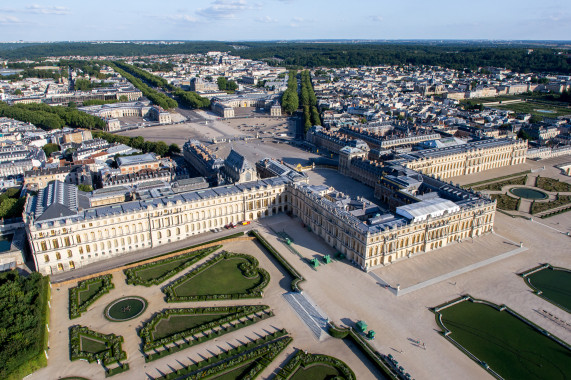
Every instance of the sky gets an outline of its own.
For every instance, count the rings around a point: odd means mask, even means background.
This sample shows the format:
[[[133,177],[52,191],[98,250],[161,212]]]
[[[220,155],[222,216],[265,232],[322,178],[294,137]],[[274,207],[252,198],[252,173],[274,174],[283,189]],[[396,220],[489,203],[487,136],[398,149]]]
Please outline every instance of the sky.
[[[96,0],[16,1],[0,0],[0,41],[74,41],[97,40],[219,40],[223,41],[248,40],[349,39],[469,39],[514,40],[571,40],[571,1],[549,0],[478,0],[474,1],[458,0],[349,0],[159,0]]]

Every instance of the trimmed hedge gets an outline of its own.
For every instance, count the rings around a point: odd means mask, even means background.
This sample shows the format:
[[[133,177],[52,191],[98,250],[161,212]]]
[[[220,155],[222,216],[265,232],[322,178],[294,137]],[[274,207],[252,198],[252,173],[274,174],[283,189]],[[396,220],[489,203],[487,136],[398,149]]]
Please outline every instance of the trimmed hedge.
[[[255,360],[260,360],[252,370],[241,379],[253,379],[279,355],[293,340],[284,329],[273,333],[249,343],[237,347],[202,361],[180,369],[157,378],[154,380],[167,380],[176,379],[181,377],[193,379],[206,378],[214,377],[222,372],[226,372],[246,364]]]
[[[105,377],[110,377],[115,375],[126,371],[130,368],[128,363],[124,363],[124,364],[121,365],[121,364],[116,367],[108,369],[105,372]]]
[[[166,345],[202,332],[239,319],[240,318],[260,312],[268,312],[270,306],[264,305],[248,305],[244,306],[212,307],[176,309],[166,309],[155,315],[152,319],[145,323],[139,332],[143,345],[143,350],[148,350]],[[169,318],[173,315],[189,315],[212,314],[222,314],[229,313],[231,314],[221,319],[191,328],[157,340],[153,339],[153,332],[160,321],[164,319]]]
[[[302,289],[299,284],[305,280],[287,261],[268,241],[259,234],[257,230],[251,230],[249,233],[257,239],[273,256],[280,263],[289,274],[294,278],[291,283],[291,287],[292,291],[297,291],[301,293]]]
[[[164,288],[163,292],[166,296],[166,302],[204,301],[209,300],[225,300],[232,299],[261,298],[263,295],[263,289],[269,284],[270,276],[266,270],[258,267],[259,263],[257,259],[249,255],[237,253],[224,252],[199,267],[193,270],[186,275],[182,276]],[[245,263],[240,265],[240,269],[244,277],[248,278],[252,278],[255,273],[263,279],[259,284],[243,293],[229,294],[214,294],[187,296],[177,296],[175,288],[202,272],[208,269],[223,259],[242,258],[247,260],[248,264]]]
[[[172,277],[181,271],[190,266],[222,247],[222,245],[216,245],[218,246],[211,247],[196,251],[193,251],[176,256],[130,268],[124,270],[126,277],[126,283],[132,285],[142,285],[148,287],[159,284]],[[185,257],[189,259],[175,268],[155,279],[145,280],[140,277],[139,272],[148,269],[176,261],[185,259]]]
[[[189,309],[170,309],[164,310],[150,321],[146,323],[139,332],[143,345],[143,351],[155,349],[156,352],[149,354],[145,354],[145,361],[150,362],[179,351],[185,350],[190,347],[239,329],[252,325],[262,320],[272,317],[274,315],[267,305],[249,305],[247,306],[212,307]],[[155,341],[152,337],[152,333],[159,321],[174,314],[198,314],[216,311],[220,312],[236,310],[236,313],[215,321],[209,322]],[[184,343],[168,347],[165,345],[172,344],[179,340],[184,340]],[[218,330],[213,329],[229,322],[232,326],[222,327]],[[244,321],[237,321],[241,318],[247,317],[253,314],[253,316]],[[204,334],[195,338],[195,334]],[[205,332],[209,330],[215,330],[211,332]],[[156,351],[160,347],[164,349]],[[258,316],[259,311],[263,313]]]
[[[278,379],[282,379],[286,380],[292,376],[302,365],[304,368],[313,364],[324,364],[334,368],[342,374],[342,379],[351,380],[356,380],[356,377],[354,373],[343,361],[331,356],[318,354],[307,354],[300,350],[299,350],[293,358],[289,360],[285,366],[279,371],[275,378]]]
[[[114,288],[114,284],[112,282],[112,274],[108,274],[94,278],[93,278],[78,282],[77,286],[69,289],[69,318],[74,319],[80,317],[83,312],[87,311],[87,308],[102,296]],[[98,292],[80,304],[80,292],[88,290],[89,285],[101,282],[102,285]]]
[[[493,182],[513,177],[529,174],[527,173],[531,173],[531,170],[527,170],[521,172],[515,173],[508,175],[498,177],[473,183],[462,185],[462,187],[466,188],[470,188],[476,186]]]
[[[362,338],[360,334],[356,333],[353,328],[340,328],[334,325],[333,322],[329,322],[329,334],[336,338],[345,339],[349,339],[353,341],[365,356],[367,356],[384,376],[390,379],[398,379],[400,378],[399,374],[395,374],[391,369],[386,356],[381,354],[377,351],[367,342]]]
[[[83,326],[76,325],[69,328],[70,346],[70,360],[72,361],[82,359],[86,360],[90,363],[100,360],[103,365],[107,365],[124,360],[127,358],[126,352],[122,350],[121,344],[124,340],[122,336],[118,336],[114,334],[110,334],[106,335],[89,329]],[[82,336],[95,339],[106,343],[108,349],[102,352],[96,353],[87,352],[81,350],[81,338]]]

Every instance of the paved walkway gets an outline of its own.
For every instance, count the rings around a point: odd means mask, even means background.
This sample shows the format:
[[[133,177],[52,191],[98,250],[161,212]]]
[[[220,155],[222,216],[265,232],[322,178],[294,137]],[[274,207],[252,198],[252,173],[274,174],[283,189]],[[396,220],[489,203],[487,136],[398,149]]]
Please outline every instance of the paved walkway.
[[[301,319],[310,329],[318,340],[321,340],[323,331],[327,332],[327,326],[328,318],[322,315],[316,308],[307,298],[305,295],[295,292],[291,292],[283,295],[283,296]]]
[[[449,279],[456,276],[466,273],[491,264],[500,261],[518,254],[527,250],[527,247],[521,247],[505,253],[501,255],[479,262],[437,277],[420,283],[409,287],[404,289],[397,289],[396,294],[397,296],[401,296],[418,290]]]
[[[125,265],[164,254],[170,252],[195,245],[204,243],[240,232],[246,232],[255,227],[248,225],[222,231],[217,233],[207,232],[185,239],[171,243],[126,254],[113,257],[108,259],[93,263],[77,269],[56,274],[50,275],[50,282],[55,283],[75,279],[121,267]]]

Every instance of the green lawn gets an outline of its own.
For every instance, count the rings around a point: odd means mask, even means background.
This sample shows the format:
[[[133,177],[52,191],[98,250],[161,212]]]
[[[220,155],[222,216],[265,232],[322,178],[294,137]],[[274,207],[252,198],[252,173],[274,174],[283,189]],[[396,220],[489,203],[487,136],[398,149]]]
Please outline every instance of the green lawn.
[[[108,348],[105,342],[88,337],[84,336],[80,336],[81,342],[81,351],[89,352],[94,354],[102,352],[108,350]]]
[[[542,291],[542,296],[557,304],[563,306],[566,310],[571,310],[571,272],[557,269],[547,268],[536,272],[526,277],[534,287]]]
[[[183,315],[172,315],[168,318],[163,319],[158,322],[152,334],[154,341],[174,334],[183,331],[205,324],[212,321],[218,320],[230,314],[228,313],[223,314],[212,314],[204,315],[206,314]]]
[[[103,284],[100,280],[99,282],[95,282],[87,285],[87,288],[83,291],[79,291],[78,293],[78,297],[79,305],[81,305],[87,301],[89,301],[94,295],[98,293],[101,288],[103,287]]]
[[[496,372],[505,379],[565,379],[567,375],[571,373],[571,351],[565,348],[527,324],[505,311],[501,312],[490,306],[483,304],[464,301],[440,311],[443,325],[452,332],[449,336],[478,358],[486,363]]]
[[[259,284],[261,280],[259,275],[254,278],[250,279],[243,276],[241,270],[237,267],[242,263],[248,263],[247,259],[239,258],[228,258],[220,261],[203,271],[181,283],[173,289],[175,294],[180,297],[189,296],[226,294],[236,294],[243,293]]]
[[[317,364],[311,365],[307,368],[300,367],[293,375],[289,380],[304,380],[308,379],[315,380],[327,380],[332,378],[336,376],[342,376],[342,374],[336,369],[334,367],[319,363]]]
[[[491,107],[506,110],[511,110],[517,113],[527,113],[533,115],[552,118],[553,117],[569,115],[571,114],[571,108],[557,105],[553,105],[548,103],[524,102],[520,103],[508,104],[495,105]],[[553,113],[541,112],[538,110],[553,111]]]
[[[138,275],[140,276],[142,280],[147,281],[157,279],[161,277],[165,274],[174,269],[178,267],[186,261],[188,260],[187,258],[171,262],[170,262],[144,269],[138,271]]]

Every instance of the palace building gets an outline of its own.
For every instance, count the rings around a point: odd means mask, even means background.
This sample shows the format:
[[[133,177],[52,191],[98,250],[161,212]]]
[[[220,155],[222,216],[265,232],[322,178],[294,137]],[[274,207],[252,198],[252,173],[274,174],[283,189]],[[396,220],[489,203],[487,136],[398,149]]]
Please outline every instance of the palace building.
[[[32,254],[38,271],[48,274],[69,270],[112,257],[170,243],[229,224],[245,220],[252,221],[286,211],[297,217],[315,233],[364,270],[392,263],[399,260],[436,249],[469,237],[476,237],[492,231],[496,202],[472,192],[398,165],[383,166],[382,176],[375,189],[376,194],[390,207],[386,210],[363,198],[351,198],[327,186],[311,186],[307,184],[307,177],[293,171],[281,176],[261,180],[174,194],[152,193],[145,197],[131,196],[132,201],[98,206],[88,198],[92,195],[78,191],[75,186],[58,181],[51,182],[36,195],[28,197],[25,207],[24,220]]]
[[[460,145],[431,149],[399,154],[397,159],[383,162],[367,160],[368,153],[357,148],[347,147],[340,150],[339,165],[339,172],[374,187],[383,170],[383,164],[397,164],[424,174],[432,175],[443,179],[470,174],[501,167],[526,163],[527,142],[523,140],[514,140],[509,138],[499,139],[483,140]]]

